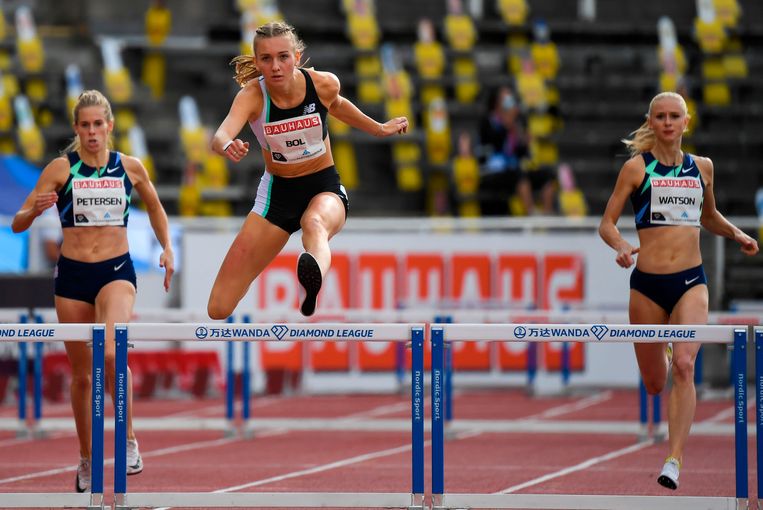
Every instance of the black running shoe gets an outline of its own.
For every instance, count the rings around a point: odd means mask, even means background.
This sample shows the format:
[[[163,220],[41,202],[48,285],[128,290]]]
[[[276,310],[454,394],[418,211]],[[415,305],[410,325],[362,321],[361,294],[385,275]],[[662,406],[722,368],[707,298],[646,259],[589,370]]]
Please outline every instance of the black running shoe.
[[[322,283],[322,277],[319,265],[313,256],[309,252],[304,252],[298,257],[297,274],[299,282],[305,290],[306,295],[300,309],[301,313],[305,316],[311,316],[315,311],[317,296],[320,290]]]

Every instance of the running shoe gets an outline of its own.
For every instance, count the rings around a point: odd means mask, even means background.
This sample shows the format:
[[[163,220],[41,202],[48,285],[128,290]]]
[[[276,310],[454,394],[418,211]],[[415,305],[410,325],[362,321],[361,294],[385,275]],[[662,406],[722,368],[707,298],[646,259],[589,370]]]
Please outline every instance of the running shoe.
[[[83,493],[90,490],[91,478],[91,473],[90,460],[85,458],[80,458],[80,460],[77,469],[75,481],[75,489],[77,493]]]
[[[313,256],[307,252],[302,252],[298,259],[297,270],[297,274],[299,282],[305,290],[305,296],[300,309],[301,313],[305,316],[311,316],[315,311],[317,296],[320,290],[322,283],[322,277],[319,265]]]
[[[137,439],[127,440],[127,464],[126,475],[132,475],[141,473],[143,469],[143,465],[142,458],[139,452]]]
[[[678,481],[679,477],[680,463],[675,457],[668,457],[666,460],[661,473],[657,480],[660,485],[672,490],[677,490],[679,483]]]

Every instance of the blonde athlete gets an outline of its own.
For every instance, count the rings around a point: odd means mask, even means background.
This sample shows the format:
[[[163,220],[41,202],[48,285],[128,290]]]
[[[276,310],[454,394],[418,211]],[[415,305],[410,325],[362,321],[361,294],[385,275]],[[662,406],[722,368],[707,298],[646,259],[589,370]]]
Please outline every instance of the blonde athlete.
[[[664,92],[652,98],[646,120],[626,143],[632,156],[623,166],[600,223],[599,232],[603,240],[616,251],[616,263],[629,269],[638,253],[637,265],[631,273],[629,314],[631,324],[706,324],[708,317],[708,291],[699,244],[699,227],[736,241],[745,255],[754,255],[759,251],[757,242],[732,224],[717,210],[714,195],[714,167],[709,158],[683,153],[680,145],[689,120],[684,99],[676,93]],[[671,349],[664,344],[634,343],[636,357],[645,386],[650,394],[659,394],[665,386],[672,359],[673,386],[669,399],[668,415],[669,433],[669,453],[657,481],[668,489],[677,489],[683,453],[695,412],[694,364],[699,347],[698,343],[676,343]],[[640,246],[633,247],[621,236],[616,224],[628,200],[632,202]]]
[[[408,120],[404,117],[397,117],[382,124],[370,118],[340,94],[340,82],[334,74],[299,67],[305,46],[290,25],[280,22],[264,24],[256,30],[253,42],[254,56],[244,55],[234,59],[237,81],[242,87],[236,96],[228,114],[216,132],[211,143],[212,150],[237,163],[249,152],[249,144],[235,137],[248,122],[260,145],[266,168],[260,182],[253,208],[229,250],[216,277],[208,302],[208,315],[214,319],[226,318],[231,314],[254,280],[284,247],[292,233],[302,229],[302,243],[305,250],[298,259],[297,274],[305,295],[300,310],[306,317],[314,313],[317,296],[331,263],[329,241],[344,225],[349,205],[348,198],[334,165],[327,128],[327,114],[369,134],[381,137],[407,132]]]
[[[174,270],[174,258],[169,236],[168,219],[146,170],[140,160],[109,149],[113,120],[111,105],[99,91],[91,90],[82,92],[73,110],[75,139],[62,156],[55,159],[44,168],[36,185],[14,217],[12,227],[14,232],[23,232],[48,208],[57,205],[63,233],[60,255],[55,268],[55,305],[59,323],[106,323],[105,363],[107,387],[114,401],[115,348],[114,337],[114,323],[127,323],[131,318],[136,292],[136,275],[129,252],[126,226],[128,222],[130,196],[133,188],[138,191],[147,211],[156,237],[163,248],[159,263],[165,269],[164,288],[168,291]],[[75,483],[76,492],[84,492],[90,489],[91,391],[91,353],[87,345],[81,342],[64,342],[72,373],[71,400],[79,443],[80,457]],[[132,404],[131,375],[128,368],[127,475],[142,472],[143,465],[132,425]]]

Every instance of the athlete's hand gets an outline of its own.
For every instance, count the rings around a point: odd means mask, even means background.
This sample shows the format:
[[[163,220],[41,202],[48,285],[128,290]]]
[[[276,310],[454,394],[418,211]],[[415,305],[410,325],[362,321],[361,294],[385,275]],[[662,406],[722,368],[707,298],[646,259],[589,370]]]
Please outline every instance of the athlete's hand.
[[[616,261],[618,265],[624,268],[628,268],[634,264],[634,260],[633,256],[638,254],[640,248],[631,246],[629,243],[623,243],[622,247],[617,251]]]
[[[49,192],[42,192],[37,194],[35,198],[34,207],[34,214],[37,216],[41,215],[44,211],[52,206],[57,202],[58,198],[58,194],[54,190]]]
[[[748,235],[742,232],[736,235],[736,240],[740,245],[740,250],[745,254],[750,256],[754,255],[758,253],[759,249],[757,241]]]
[[[170,284],[172,277],[174,273],[174,254],[171,248],[165,248],[160,257],[159,266],[165,269],[164,286],[166,292],[168,292],[170,288]]]
[[[242,159],[248,154],[249,148],[249,142],[245,142],[237,138],[228,146],[224,152],[225,156],[230,160],[234,162],[238,162]]]
[[[385,137],[397,134],[403,134],[407,132],[409,124],[407,117],[396,117],[380,125],[379,129],[375,136],[381,137]]]

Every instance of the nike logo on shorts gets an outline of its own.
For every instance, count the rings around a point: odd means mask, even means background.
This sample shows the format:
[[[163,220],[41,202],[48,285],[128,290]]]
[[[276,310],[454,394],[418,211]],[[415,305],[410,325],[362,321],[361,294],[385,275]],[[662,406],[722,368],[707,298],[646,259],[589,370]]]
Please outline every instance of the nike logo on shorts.
[[[114,270],[115,272],[119,270],[126,262],[127,261],[123,261],[123,262],[119,264],[114,266]],[[688,283],[687,284],[688,286]]]
[[[698,276],[695,277],[689,280],[685,280],[685,285],[689,285],[695,281],[700,277]]]

